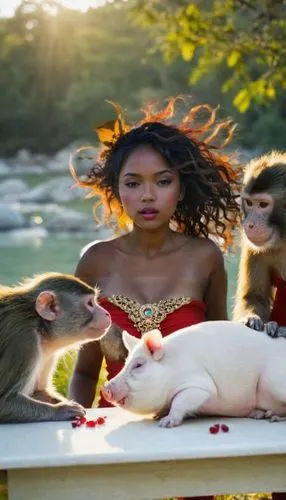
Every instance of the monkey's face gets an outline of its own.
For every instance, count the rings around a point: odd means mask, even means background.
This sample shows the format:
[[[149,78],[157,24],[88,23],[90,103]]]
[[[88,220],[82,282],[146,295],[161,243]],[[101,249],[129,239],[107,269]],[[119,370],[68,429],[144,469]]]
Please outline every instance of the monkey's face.
[[[281,238],[277,227],[273,220],[273,216],[275,213],[275,201],[272,195],[265,193],[258,193],[250,194],[245,191],[241,193],[241,206],[244,217],[243,226],[244,232],[250,245],[256,249],[265,250],[276,247],[278,245]]]
[[[97,303],[95,294],[78,293],[65,291],[56,292],[48,290],[40,293],[37,298],[35,307],[38,314],[45,322],[45,326],[50,339],[58,340],[68,344],[93,340],[101,338],[108,330],[111,324],[110,314]]]

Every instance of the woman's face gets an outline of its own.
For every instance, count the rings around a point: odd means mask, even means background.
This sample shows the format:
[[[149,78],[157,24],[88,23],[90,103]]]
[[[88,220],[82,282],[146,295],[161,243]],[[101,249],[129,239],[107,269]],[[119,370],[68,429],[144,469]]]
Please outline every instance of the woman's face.
[[[164,225],[168,224],[176,209],[178,201],[182,199],[181,193],[180,182],[178,173],[171,168],[163,157],[155,150],[149,146],[142,145],[135,149],[129,156],[122,168],[119,177],[119,194],[121,202],[125,211],[135,225],[143,229],[154,230]]]

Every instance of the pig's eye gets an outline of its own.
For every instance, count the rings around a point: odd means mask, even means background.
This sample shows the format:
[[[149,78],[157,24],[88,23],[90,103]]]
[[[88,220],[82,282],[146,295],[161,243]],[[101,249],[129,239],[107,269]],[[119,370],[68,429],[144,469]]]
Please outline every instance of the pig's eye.
[[[137,369],[141,368],[144,364],[144,363],[143,361],[139,361],[139,360],[135,362],[133,366],[133,369]]]

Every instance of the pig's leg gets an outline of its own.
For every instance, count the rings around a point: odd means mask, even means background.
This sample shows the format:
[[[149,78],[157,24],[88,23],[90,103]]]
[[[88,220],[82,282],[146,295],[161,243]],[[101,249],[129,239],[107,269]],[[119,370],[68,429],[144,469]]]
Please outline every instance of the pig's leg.
[[[169,414],[160,420],[159,425],[162,427],[171,427],[180,425],[185,417],[194,415],[211,397],[211,393],[206,390],[199,388],[189,388],[184,390],[183,390],[176,394],[172,401],[170,409]]]
[[[267,409],[263,418],[267,419],[271,422],[284,421],[286,420],[286,379],[285,356],[285,351],[280,357],[275,357],[275,360],[269,364],[264,374],[261,383],[261,393],[259,396],[260,401],[259,405]]]

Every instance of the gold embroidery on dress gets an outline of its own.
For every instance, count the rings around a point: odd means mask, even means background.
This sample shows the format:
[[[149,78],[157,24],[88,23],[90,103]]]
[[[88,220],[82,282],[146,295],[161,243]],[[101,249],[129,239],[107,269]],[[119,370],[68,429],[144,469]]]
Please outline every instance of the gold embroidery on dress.
[[[192,299],[183,297],[165,299],[155,303],[149,303],[141,305],[137,300],[120,295],[111,295],[108,299],[110,303],[115,305],[120,308],[128,314],[128,316],[142,335],[148,331],[155,328],[159,328],[160,323],[167,317],[167,315],[173,312],[184,305],[190,303]]]

